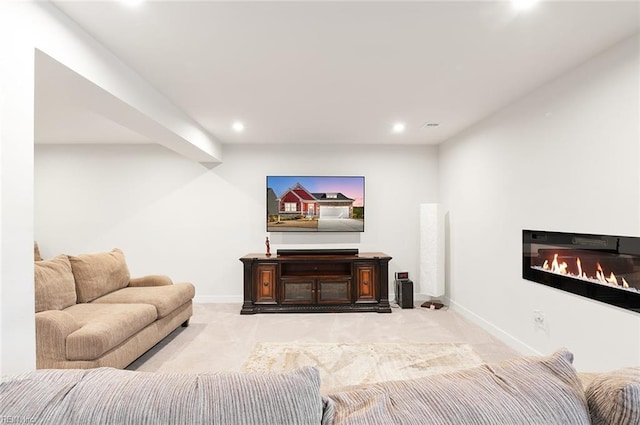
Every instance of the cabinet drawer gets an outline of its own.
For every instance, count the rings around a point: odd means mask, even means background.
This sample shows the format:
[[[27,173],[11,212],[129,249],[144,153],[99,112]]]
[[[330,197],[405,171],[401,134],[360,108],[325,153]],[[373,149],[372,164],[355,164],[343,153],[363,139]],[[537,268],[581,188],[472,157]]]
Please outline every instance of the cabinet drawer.
[[[313,276],[332,275],[351,276],[351,264],[347,262],[333,261],[329,261],[327,262],[315,262],[311,264],[300,262],[285,263],[281,265],[281,276]]]

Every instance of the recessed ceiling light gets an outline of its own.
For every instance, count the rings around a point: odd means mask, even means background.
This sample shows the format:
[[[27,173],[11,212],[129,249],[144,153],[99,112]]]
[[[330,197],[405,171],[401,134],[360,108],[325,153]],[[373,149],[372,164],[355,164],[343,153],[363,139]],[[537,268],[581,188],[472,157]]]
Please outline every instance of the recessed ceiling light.
[[[394,133],[400,133],[404,132],[406,128],[406,124],[402,122],[398,122],[394,124],[392,128]]]
[[[513,6],[518,10],[526,10],[531,8],[539,0],[512,0],[513,2]]]
[[[242,132],[244,129],[244,125],[243,123],[239,121],[235,121],[232,125],[232,129],[236,132]]]
[[[144,0],[120,0],[122,3],[128,6],[137,6],[144,2]]]

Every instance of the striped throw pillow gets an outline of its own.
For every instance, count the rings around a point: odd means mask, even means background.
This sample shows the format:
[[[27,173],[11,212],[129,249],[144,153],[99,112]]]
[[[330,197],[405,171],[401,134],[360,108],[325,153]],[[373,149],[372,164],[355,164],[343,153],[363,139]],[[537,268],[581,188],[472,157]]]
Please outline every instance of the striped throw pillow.
[[[586,389],[586,395],[593,425],[640,425],[640,368],[627,368],[603,374],[593,379]]]

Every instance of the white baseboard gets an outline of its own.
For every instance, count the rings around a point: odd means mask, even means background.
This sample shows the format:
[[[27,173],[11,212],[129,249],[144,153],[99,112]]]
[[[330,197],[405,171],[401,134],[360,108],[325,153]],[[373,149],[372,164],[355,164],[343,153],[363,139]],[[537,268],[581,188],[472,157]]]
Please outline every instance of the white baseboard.
[[[239,295],[230,295],[200,296],[196,295],[193,300],[194,303],[200,303],[204,304],[209,303],[243,303],[243,297]]]
[[[519,339],[500,328],[459,304],[447,298],[447,305],[454,311],[482,328],[512,348],[523,355],[533,355],[540,356],[544,355],[523,342]]]

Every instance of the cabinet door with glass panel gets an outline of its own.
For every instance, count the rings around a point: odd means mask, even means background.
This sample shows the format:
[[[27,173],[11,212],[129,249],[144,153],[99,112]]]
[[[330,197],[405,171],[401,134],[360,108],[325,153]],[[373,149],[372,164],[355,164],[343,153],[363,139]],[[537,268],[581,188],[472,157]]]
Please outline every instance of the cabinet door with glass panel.
[[[282,304],[342,304],[351,302],[351,279],[348,277],[324,277],[285,277],[281,278],[282,293]]]

